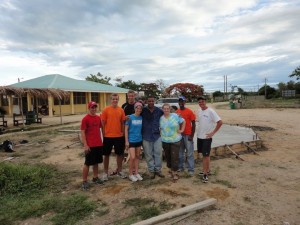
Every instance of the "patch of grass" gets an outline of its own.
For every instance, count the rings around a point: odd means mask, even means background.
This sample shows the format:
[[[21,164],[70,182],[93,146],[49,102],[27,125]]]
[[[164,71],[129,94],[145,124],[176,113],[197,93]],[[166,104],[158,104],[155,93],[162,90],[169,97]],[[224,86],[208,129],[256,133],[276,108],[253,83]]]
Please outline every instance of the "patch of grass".
[[[228,168],[232,168],[232,169],[236,168],[236,166],[232,164],[228,165]]]
[[[138,208],[136,213],[135,215],[140,217],[143,220],[156,216],[160,214],[160,210],[159,208],[155,206],[150,206],[152,207],[144,207]]]
[[[229,188],[237,188],[228,181],[226,180],[221,180],[217,179],[215,182],[223,185]]]
[[[167,211],[175,207],[177,205],[173,203],[173,204],[170,203],[164,200],[165,201],[160,202],[159,204],[159,208],[163,211]]]
[[[215,176],[218,176],[220,171],[220,167],[218,165],[216,168],[211,171],[211,174]]]
[[[155,202],[155,200],[150,198],[131,198],[133,199],[129,199],[125,200],[124,204],[130,206],[136,207],[137,208],[142,207],[146,205],[154,204]]]
[[[31,159],[35,159],[43,157],[45,155],[37,154],[31,154],[33,155],[29,155],[28,158]]]
[[[233,225],[244,225],[244,223],[240,222],[238,222]]]
[[[74,224],[86,217],[96,210],[99,204],[97,202],[89,201],[88,197],[80,194],[66,195],[62,197],[60,193],[64,189],[67,182],[66,178],[67,176],[59,171],[53,166],[42,164],[33,165],[23,164],[1,163],[0,168],[0,224],[14,224],[18,221],[34,217],[41,217],[42,215],[49,214],[53,215],[47,219],[53,223],[51,224]],[[105,207],[101,207],[101,209],[98,213],[103,215],[108,212]]]

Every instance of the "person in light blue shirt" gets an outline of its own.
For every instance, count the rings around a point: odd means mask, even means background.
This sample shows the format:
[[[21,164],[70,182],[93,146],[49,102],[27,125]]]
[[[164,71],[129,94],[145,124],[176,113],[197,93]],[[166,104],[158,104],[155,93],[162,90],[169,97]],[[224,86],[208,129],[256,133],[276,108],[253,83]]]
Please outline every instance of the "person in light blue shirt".
[[[170,108],[171,108],[169,104],[164,104],[162,108],[164,113],[164,114],[160,119],[160,130],[161,134],[162,144],[164,151],[167,164],[167,166],[170,170],[169,171],[170,177],[175,181],[179,179],[177,172],[179,164],[179,152],[182,136],[183,131],[185,130],[185,126],[186,124],[184,119],[175,113],[170,113]]]
[[[142,143],[142,116],[140,115],[142,111],[143,107],[143,105],[139,102],[135,102],[134,107],[135,113],[130,115],[129,116],[129,120],[126,121],[125,126],[125,145],[127,150],[128,148],[130,158],[129,165],[129,179],[133,182],[135,182],[139,180],[144,180],[138,172],[139,163],[139,159]]]

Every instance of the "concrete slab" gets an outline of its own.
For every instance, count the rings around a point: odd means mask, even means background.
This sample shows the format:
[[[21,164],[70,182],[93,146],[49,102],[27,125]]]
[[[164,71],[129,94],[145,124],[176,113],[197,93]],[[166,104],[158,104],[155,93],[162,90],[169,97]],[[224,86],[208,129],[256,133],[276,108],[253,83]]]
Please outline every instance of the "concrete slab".
[[[219,131],[214,135],[212,144],[212,148],[215,147],[240,143],[243,141],[246,142],[254,141],[259,139],[256,134],[253,130],[252,128],[238,126],[236,125],[231,125],[223,124]],[[194,141],[194,145],[195,151],[197,148],[197,138],[195,134]]]

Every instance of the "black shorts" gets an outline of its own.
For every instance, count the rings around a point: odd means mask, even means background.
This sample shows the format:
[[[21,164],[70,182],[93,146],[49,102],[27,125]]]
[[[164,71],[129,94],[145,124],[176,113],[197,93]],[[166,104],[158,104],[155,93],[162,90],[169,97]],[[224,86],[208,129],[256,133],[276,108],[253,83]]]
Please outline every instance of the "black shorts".
[[[208,156],[210,155],[212,140],[212,138],[206,139],[201,139],[197,138],[197,149],[198,153],[202,153],[203,156]]]
[[[104,137],[104,141],[103,142],[104,146],[104,150],[103,154],[106,155],[110,155],[112,151],[113,147],[114,149],[115,154],[120,155],[124,155],[125,143],[125,138],[123,137],[109,138],[111,137]]]
[[[140,142],[129,142],[129,148],[135,148],[143,146],[142,145],[142,141]]]
[[[103,146],[100,146],[96,147],[90,147],[90,153],[89,151],[86,155],[85,153],[85,162],[84,164],[88,166],[98,164],[103,162]]]

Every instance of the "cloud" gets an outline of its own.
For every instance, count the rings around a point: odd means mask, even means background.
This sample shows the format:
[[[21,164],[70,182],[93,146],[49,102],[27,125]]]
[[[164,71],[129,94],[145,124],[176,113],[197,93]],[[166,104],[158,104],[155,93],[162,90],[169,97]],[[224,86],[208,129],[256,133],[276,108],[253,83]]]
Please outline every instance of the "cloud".
[[[0,55],[1,77],[8,73],[13,81],[20,74],[27,78],[35,77],[56,72],[60,74],[83,79],[90,74],[100,73],[113,78],[124,76],[123,80],[133,80],[138,83],[144,82],[148,83],[161,79],[170,84],[181,82],[187,82],[201,84],[208,90],[222,90],[224,74],[229,76],[232,85],[256,86],[263,84],[265,75],[270,82],[287,82],[289,73],[299,65],[300,51],[300,32],[297,28],[300,24],[300,3],[295,0],[287,1],[281,0],[265,1],[249,0],[241,1],[237,0],[233,1],[222,0],[216,1],[177,0],[153,1],[139,0],[83,1],[79,0],[67,1],[36,1],[6,0],[0,3]],[[8,78],[3,81],[7,84],[14,82]]]

